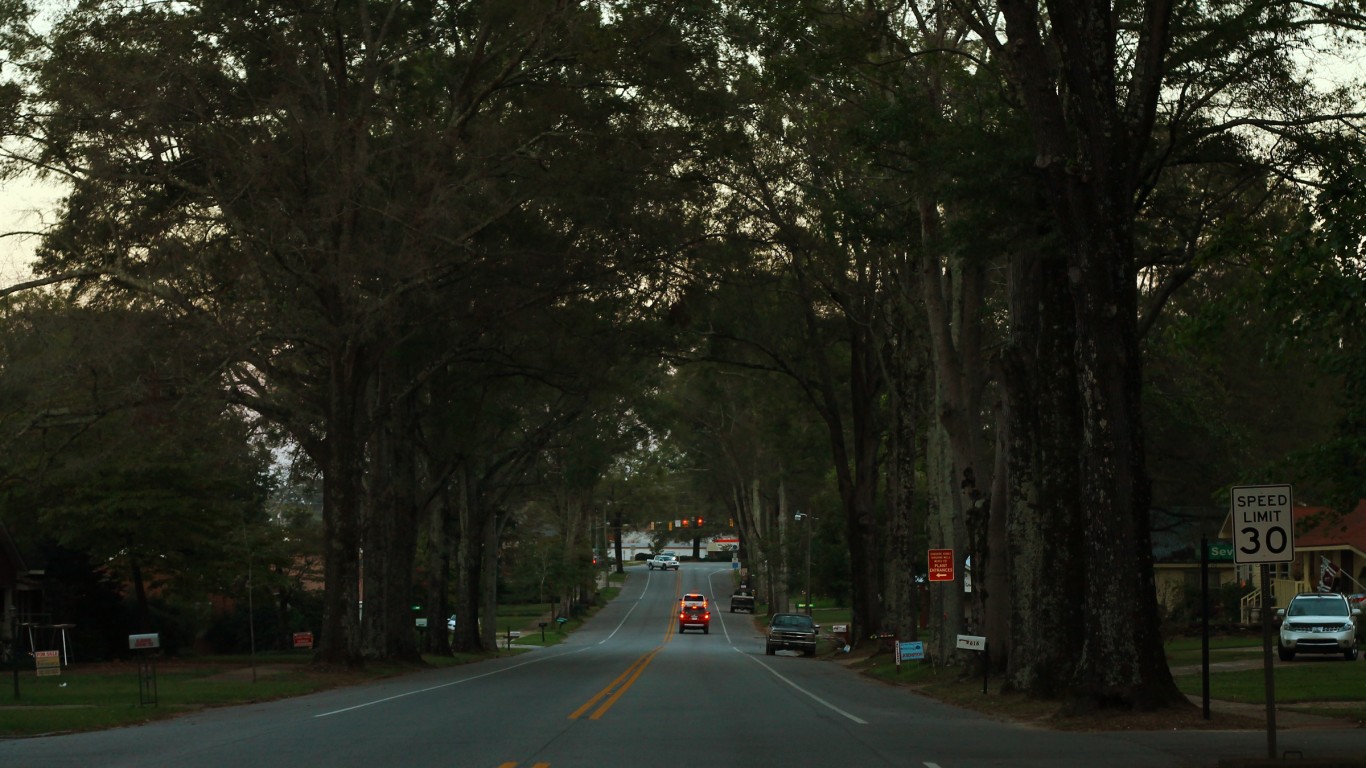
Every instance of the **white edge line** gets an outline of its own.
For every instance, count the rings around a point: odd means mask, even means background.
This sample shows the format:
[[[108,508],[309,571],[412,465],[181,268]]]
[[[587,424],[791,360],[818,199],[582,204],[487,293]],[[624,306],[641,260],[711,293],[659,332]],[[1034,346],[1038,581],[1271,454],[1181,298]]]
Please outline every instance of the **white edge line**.
[[[609,635],[599,642],[598,645],[603,644],[611,640],[624,625],[626,621],[640,603],[638,599],[630,608],[616,627],[612,631]]]
[[[313,718],[321,718],[356,710],[423,693],[434,691],[487,677],[509,671],[532,664],[581,652],[588,649],[585,648],[552,655],[544,655],[510,666],[443,684],[406,692],[340,709],[314,715]]]
[[[867,725],[866,721],[837,707],[798,685],[794,682],[770,667],[762,661],[732,646],[738,652],[743,654],[791,687],[834,712],[860,725]]]
[[[728,568],[715,570],[707,575],[707,579],[708,585],[714,596],[716,592],[712,579],[716,575],[720,573],[730,573],[732,569]],[[721,624],[722,629],[727,642],[732,642],[723,614],[719,609],[716,612]]]

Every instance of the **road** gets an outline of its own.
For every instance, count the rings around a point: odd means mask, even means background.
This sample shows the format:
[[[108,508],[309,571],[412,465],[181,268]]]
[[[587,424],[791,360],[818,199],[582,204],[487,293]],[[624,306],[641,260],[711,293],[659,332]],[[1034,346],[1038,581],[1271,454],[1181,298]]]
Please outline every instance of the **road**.
[[[30,768],[226,768],[424,766],[471,768],[582,768],[608,766],[922,766],[926,768],[973,768],[981,766],[1213,766],[1221,756],[1266,756],[1265,733],[1060,733],[996,721],[863,678],[840,665],[787,653],[766,657],[750,616],[715,610],[710,634],[678,634],[674,607],[683,591],[701,591],[724,607],[730,590],[730,570],[707,563],[687,563],[677,572],[632,571],[620,596],[561,645],[479,664],[431,671],[282,701],[215,710],[148,725],[85,734],[0,741],[0,765]],[[1278,746],[1312,755],[1335,750],[1360,752],[1361,731],[1283,731]]]

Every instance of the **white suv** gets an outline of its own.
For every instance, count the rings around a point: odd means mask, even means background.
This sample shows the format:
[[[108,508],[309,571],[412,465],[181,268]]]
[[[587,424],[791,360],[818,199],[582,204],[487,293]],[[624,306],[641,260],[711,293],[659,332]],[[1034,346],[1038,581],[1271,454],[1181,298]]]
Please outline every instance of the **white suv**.
[[[664,570],[670,569],[679,570],[680,564],[676,556],[671,554],[660,554],[647,561],[647,566],[649,570],[653,570],[657,568]]]
[[[1279,633],[1279,659],[1289,661],[1298,653],[1342,653],[1345,659],[1350,661],[1358,659],[1358,647],[1356,637],[1356,622],[1361,613],[1360,609],[1352,607],[1343,595],[1334,593],[1306,593],[1294,596],[1286,609],[1276,612],[1282,621]]]

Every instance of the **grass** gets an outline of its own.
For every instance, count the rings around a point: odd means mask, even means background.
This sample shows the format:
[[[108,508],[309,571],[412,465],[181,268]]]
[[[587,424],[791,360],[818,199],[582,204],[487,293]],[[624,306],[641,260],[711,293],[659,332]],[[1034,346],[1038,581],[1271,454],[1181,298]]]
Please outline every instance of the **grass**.
[[[1361,662],[1331,661],[1324,660],[1301,664],[1279,664],[1274,669],[1274,693],[1276,701],[1281,704],[1297,703],[1358,702],[1366,710],[1366,676],[1358,672]],[[1265,672],[1259,668],[1211,673],[1210,698],[1245,703],[1261,704],[1265,702]],[[1175,676],[1178,687],[1185,693],[1198,696],[1201,691],[1201,675],[1197,672]]]
[[[1259,660],[1263,654],[1260,636],[1214,636],[1210,638],[1210,657],[1211,663],[1236,660]],[[1202,664],[1202,649],[1201,638],[1181,636],[1171,639],[1165,645],[1168,663],[1172,668]]]
[[[1230,713],[1216,714],[1212,720],[1203,720],[1196,709],[1177,709],[1147,713],[1099,713],[1086,717],[1061,717],[1058,701],[1043,701],[1003,691],[1000,678],[989,678],[987,693],[983,693],[981,676],[966,675],[959,668],[944,668],[917,661],[903,663],[898,671],[891,653],[881,653],[854,661],[852,665],[865,675],[893,685],[904,686],[930,697],[1009,720],[1039,724],[1058,729],[1169,729],[1246,728],[1260,726],[1258,719]],[[1325,658],[1275,665],[1275,696],[1279,709],[1316,715],[1366,725],[1366,678],[1357,663]],[[1211,668],[1211,699],[1257,705],[1265,705],[1265,686],[1260,637],[1227,637],[1211,639],[1211,662],[1246,661],[1256,666],[1242,669]],[[1201,694],[1200,638],[1177,638],[1166,645],[1171,668],[1189,670],[1173,676],[1179,690],[1194,697]]]
[[[212,707],[274,700],[411,672],[414,667],[395,663],[369,663],[362,669],[326,669],[313,666],[310,651],[242,655],[205,656],[158,660],[155,668],[156,704],[141,704],[139,667],[135,661],[65,667],[59,676],[37,677],[31,668],[18,673],[18,698],[14,694],[14,672],[0,669],[0,738],[85,731],[146,723]],[[562,626],[548,623],[549,605],[502,605],[496,618],[500,639],[509,629],[522,632],[511,648],[558,644],[598,609],[580,611]],[[423,656],[425,664],[435,667],[448,667],[482,660],[510,652],[502,649],[491,653]],[[604,602],[616,596],[621,587],[612,585],[602,591]],[[543,642],[538,623],[548,621]],[[609,578],[609,584],[620,584],[623,577]]]
[[[255,683],[247,656],[158,661],[154,667],[155,699],[142,705],[140,666],[134,662],[68,667],[58,676],[36,677],[31,670],[19,672],[17,698],[12,671],[0,696],[0,737],[81,731],[148,722],[210,707],[285,698],[394,674],[406,669],[400,665],[373,665],[363,671],[324,671],[313,668],[309,653],[290,654],[263,654],[257,657]]]

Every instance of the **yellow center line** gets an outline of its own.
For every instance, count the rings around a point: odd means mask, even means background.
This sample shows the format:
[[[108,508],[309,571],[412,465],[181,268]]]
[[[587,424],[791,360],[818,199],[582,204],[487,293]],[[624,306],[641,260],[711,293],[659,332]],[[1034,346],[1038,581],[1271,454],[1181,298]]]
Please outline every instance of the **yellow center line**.
[[[671,611],[662,644],[631,663],[626,670],[581,706],[569,715],[570,720],[578,719],[601,701],[603,702],[588,719],[595,720],[600,719],[634,683],[653,659],[674,636],[678,622]],[[681,574],[676,574],[676,591],[681,585]],[[508,766],[501,766],[498,768],[511,768]]]
[[[643,667],[658,649],[656,649],[636,660],[620,675],[569,716],[569,719],[578,719],[585,712],[609,694],[620,684],[629,679],[633,680],[632,673],[639,667]]]
[[[635,682],[654,657],[663,648],[660,647],[643,657],[642,663],[637,664],[634,672],[626,682],[622,685],[590,716],[591,721],[600,719]]]

